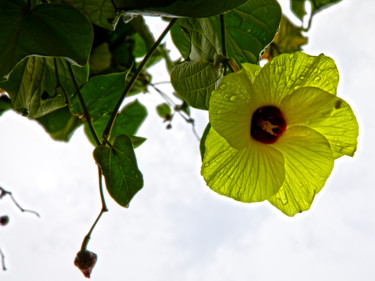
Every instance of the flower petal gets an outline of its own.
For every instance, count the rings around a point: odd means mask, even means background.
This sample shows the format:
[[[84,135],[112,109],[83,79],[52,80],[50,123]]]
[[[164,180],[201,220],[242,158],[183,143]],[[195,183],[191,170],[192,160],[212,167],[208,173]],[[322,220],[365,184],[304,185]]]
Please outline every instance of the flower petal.
[[[225,138],[230,145],[238,149],[245,148],[250,140],[250,132],[251,118],[253,113],[257,108],[258,95],[253,91],[252,80],[254,80],[256,74],[261,68],[255,65],[244,65],[243,69],[235,73],[229,74],[223,78],[219,87],[211,93],[209,108],[209,118],[212,126],[221,136]]]
[[[349,105],[344,100],[317,88],[300,88],[292,94],[285,97],[279,106],[284,115],[288,126],[299,125],[303,125],[313,129],[324,135],[329,142],[335,159],[345,155],[353,156],[357,146],[358,128],[358,124],[355,116]]]
[[[339,78],[339,74],[334,61],[330,58],[322,54],[318,56],[310,56],[301,52],[297,52],[292,54],[285,54],[277,56],[273,60],[266,64],[257,76],[254,83],[255,90],[261,93],[268,93],[263,96],[265,104],[277,105],[285,96],[290,94],[295,90],[302,87],[317,87],[332,94],[336,94],[336,90]]]
[[[277,142],[271,146],[279,150],[283,155],[285,160],[285,180],[283,185],[277,194],[269,199],[268,201],[288,216],[293,216],[297,213],[308,210],[310,207],[315,195],[321,190],[332,170],[334,161],[332,155],[329,143],[324,136],[312,129],[301,126],[295,126],[287,129]]]
[[[238,150],[232,147],[211,127],[205,143],[206,150],[204,156],[201,173],[209,187],[216,192],[242,202],[256,202],[265,200],[276,193],[281,186],[284,180],[284,159],[281,153],[276,149],[270,146],[255,141],[251,141],[248,146],[241,150]]]

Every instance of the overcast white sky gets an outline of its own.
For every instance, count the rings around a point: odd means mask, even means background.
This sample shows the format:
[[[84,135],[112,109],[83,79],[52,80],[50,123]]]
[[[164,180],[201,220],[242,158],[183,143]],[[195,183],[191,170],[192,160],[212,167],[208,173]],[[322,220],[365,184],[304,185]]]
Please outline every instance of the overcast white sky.
[[[154,105],[164,102],[155,94],[140,97],[141,101],[149,106],[149,117],[138,133],[149,140],[136,151],[139,166],[144,175],[145,185],[132,201],[129,209],[122,209],[107,196],[107,202],[110,212],[105,214],[94,232],[89,248],[98,254],[98,261],[92,275],[92,280],[215,281],[241,280],[266,281],[272,280],[285,281],[375,280],[375,209],[374,166],[375,148],[374,116],[375,62],[373,27],[375,28],[375,1],[344,0],[339,4],[320,13],[314,19],[305,52],[316,55],[323,53],[335,59],[341,75],[338,94],[350,103],[357,116],[360,126],[359,147],[354,158],[345,157],[335,162],[335,168],[324,189],[317,195],[311,210],[292,218],[286,217],[268,203],[242,204],[220,196],[209,190],[200,175],[200,158],[198,144],[189,126],[176,116],[172,131],[165,130],[165,125],[156,115]],[[47,281],[84,280],[83,276],[72,264],[84,236],[100,210],[96,168],[92,156],[93,147],[86,140],[82,130],[77,130],[69,144],[52,141],[39,125],[8,111],[0,119],[0,186],[12,191],[23,207],[37,210],[43,216],[39,219],[31,214],[23,214],[6,198],[0,201],[0,214],[10,215],[10,224],[0,228],[0,246],[5,254],[8,271],[0,273],[0,281],[34,280]],[[202,131],[207,121],[207,113],[194,111],[198,132]],[[167,75],[157,76],[158,68],[155,72],[155,82],[168,80]],[[289,9],[289,1],[280,1],[285,10]]]

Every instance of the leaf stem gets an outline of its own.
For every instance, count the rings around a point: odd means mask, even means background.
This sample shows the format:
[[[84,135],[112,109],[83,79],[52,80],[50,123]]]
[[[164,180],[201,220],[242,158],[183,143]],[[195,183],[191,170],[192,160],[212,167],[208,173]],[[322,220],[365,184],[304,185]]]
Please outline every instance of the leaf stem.
[[[173,18],[154,44],[145,56],[142,61],[137,68],[129,83],[122,94],[114,110],[111,115],[106,127],[102,135],[103,143],[103,144],[107,141],[109,137],[115,120],[120,107],[127,94],[129,93],[132,87],[137,79],[143,68],[155,50],[160,44],[161,42],[177,20],[176,18]]]
[[[69,72],[74,84],[75,90],[80,102],[84,115],[84,117],[89,127],[89,129],[91,133],[94,138],[97,145],[100,145],[101,143],[96,133],[92,123],[91,120],[90,114],[85,104],[84,100],[82,96],[77,82],[74,75],[72,67],[70,63],[66,61],[66,63],[68,66]]]
[[[98,222],[103,214],[104,213],[108,211],[105,200],[103,190],[102,177],[102,173],[100,168],[98,165],[99,183],[100,195],[101,199],[102,207],[100,212],[98,216],[91,227],[89,231],[84,238],[84,239],[81,246],[81,251],[86,251],[90,238],[91,240],[91,235]]]

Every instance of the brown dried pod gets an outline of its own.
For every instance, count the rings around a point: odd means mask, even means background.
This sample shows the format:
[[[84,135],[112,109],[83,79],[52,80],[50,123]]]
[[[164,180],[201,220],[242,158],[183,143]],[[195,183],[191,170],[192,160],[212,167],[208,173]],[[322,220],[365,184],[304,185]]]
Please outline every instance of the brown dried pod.
[[[97,256],[95,253],[88,251],[79,251],[76,256],[76,257],[74,261],[74,265],[78,267],[84,275],[86,278],[90,278],[91,273],[95,265],[97,260]]]

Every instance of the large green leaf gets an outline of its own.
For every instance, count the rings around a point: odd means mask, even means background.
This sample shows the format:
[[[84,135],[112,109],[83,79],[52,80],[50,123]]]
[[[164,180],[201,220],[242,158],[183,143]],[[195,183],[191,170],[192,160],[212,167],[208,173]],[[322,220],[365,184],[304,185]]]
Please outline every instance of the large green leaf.
[[[60,58],[51,58],[31,56],[21,61],[14,69],[9,76],[8,80],[0,83],[0,87],[7,91],[11,98],[14,109],[20,111],[25,115],[31,118],[38,118],[66,105],[67,101],[75,94],[74,85],[69,72],[66,61]],[[73,66],[73,71],[78,84],[81,85],[87,81],[88,75],[88,67],[83,67]],[[57,69],[54,67],[56,62]],[[58,84],[57,77],[60,82]]]
[[[224,15],[225,17],[225,31],[227,51],[227,56],[233,58],[239,64],[246,62],[256,64],[260,57],[262,51],[273,39],[278,29],[281,18],[281,10],[280,6],[276,0],[248,0],[246,3]],[[218,21],[213,21],[216,27],[218,33],[219,33],[220,27]]]
[[[124,207],[128,207],[130,201],[134,196],[143,186],[143,180],[142,173],[139,171],[134,151],[131,140],[126,135],[121,135],[115,138],[114,145],[110,147],[104,146],[98,146],[94,151],[94,156],[95,160],[100,167],[104,175],[107,189],[112,198],[120,205]]]
[[[78,64],[83,65],[87,64],[91,48],[93,37],[92,27],[89,21],[77,10],[71,6],[56,4],[43,4],[34,6],[31,10],[23,0],[2,0],[0,3],[0,24],[1,28],[0,37],[0,51],[1,55],[0,64],[0,78],[8,74],[16,64],[25,57],[33,55],[61,57],[66,57]]]
[[[113,30],[116,25],[115,16],[116,18],[116,13],[115,9],[112,4],[110,0],[57,0],[57,2],[68,4],[78,9],[89,18],[92,23],[104,28]]]
[[[81,94],[92,119],[92,120],[96,120],[100,118],[103,114],[112,112],[114,109],[125,87],[125,80],[127,73],[112,73],[114,74],[96,76],[92,77],[81,89]],[[70,108],[73,114],[78,115],[83,115],[83,111],[79,100],[77,96],[71,101]]]
[[[225,0],[117,0],[118,6],[123,11],[123,15],[127,16],[140,15],[151,15],[155,16],[157,15],[175,17],[190,17],[199,18],[213,16],[230,10],[244,3],[247,0],[233,0],[229,1]]]
[[[116,118],[115,122],[112,129],[111,134],[110,142],[112,142],[116,136],[121,135],[128,135],[133,142],[133,146],[136,147],[143,143],[146,139],[132,136],[135,135],[138,129],[145,119],[147,115],[147,111],[145,107],[137,100],[133,101],[135,102],[130,103],[123,108]],[[109,114],[105,114],[102,118],[92,123],[98,136],[101,136],[109,120],[110,116]],[[85,132],[92,144],[95,146],[96,144],[87,125],[85,125]]]
[[[175,65],[172,69],[171,74],[171,82],[177,93],[176,94],[184,100],[191,106],[200,109],[208,109],[211,92],[219,85],[223,73],[221,68],[219,69],[215,68],[214,64],[210,62],[198,61],[185,61],[180,64]]]
[[[68,142],[73,132],[82,124],[82,120],[75,116],[71,114],[67,106],[60,109],[54,111],[40,118],[36,119],[45,129],[54,140],[63,141]]]
[[[318,12],[331,5],[339,2],[342,0],[291,0],[291,8],[294,13],[301,21],[306,14],[305,5],[306,1],[310,1],[312,8],[312,16]]]
[[[188,37],[190,42],[189,55],[188,59],[183,62],[172,67],[171,74],[171,82],[177,93],[180,97],[193,107],[201,109],[208,109],[210,93],[218,84],[223,74],[223,69],[220,63],[216,65],[216,58],[220,56],[222,52],[219,39],[215,29],[211,21],[206,18],[201,19],[181,19],[180,26]]]

